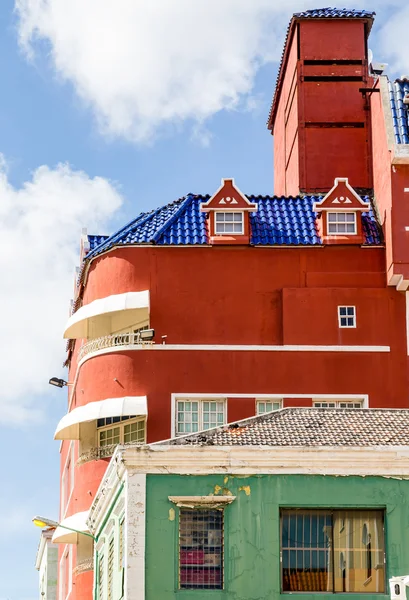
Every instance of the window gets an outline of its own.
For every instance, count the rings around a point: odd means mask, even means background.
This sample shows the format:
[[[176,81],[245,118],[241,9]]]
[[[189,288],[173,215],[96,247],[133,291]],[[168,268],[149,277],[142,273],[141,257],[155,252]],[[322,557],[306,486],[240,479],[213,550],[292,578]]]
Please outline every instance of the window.
[[[107,587],[108,589],[107,600],[113,600],[113,595],[114,591],[113,587],[114,581],[114,537],[112,536],[109,542],[108,550],[107,579]]]
[[[257,401],[256,404],[256,411],[257,415],[260,415],[269,412],[281,409],[281,401]]]
[[[282,592],[385,593],[384,518],[382,510],[315,510],[294,509],[281,511]]]
[[[363,407],[363,401],[314,401],[313,406],[319,408],[351,408],[358,409]]]
[[[176,404],[176,435],[192,433],[222,425],[225,423],[225,400],[212,401],[202,400],[178,400]]]
[[[145,419],[142,419],[135,416],[124,416],[122,417],[116,417],[102,418],[97,420],[98,436],[98,444],[100,447],[132,442],[137,443],[145,443]]]
[[[223,589],[223,511],[212,509],[180,509],[179,518],[179,589]]]
[[[356,306],[338,306],[338,320],[340,328],[356,328]]]
[[[60,564],[59,583],[59,596],[61,600],[65,600],[70,593],[72,588],[72,556],[70,547],[66,547],[61,558]]]
[[[215,212],[215,233],[223,235],[224,234],[244,234],[244,220],[242,212]]]
[[[327,212],[327,231],[328,235],[345,234],[349,234],[353,235],[357,233],[356,220],[356,212]]]
[[[104,600],[104,580],[105,576],[104,561],[104,556],[102,553],[99,555],[98,564],[98,600]]]
[[[61,489],[61,513],[62,517],[64,516],[72,491],[74,484],[74,445],[72,441],[71,443],[68,452],[64,469],[62,476]]]

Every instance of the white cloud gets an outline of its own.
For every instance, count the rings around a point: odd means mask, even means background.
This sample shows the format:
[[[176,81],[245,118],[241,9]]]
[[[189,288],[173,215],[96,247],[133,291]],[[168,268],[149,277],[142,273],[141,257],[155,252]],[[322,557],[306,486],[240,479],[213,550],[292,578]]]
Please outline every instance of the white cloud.
[[[63,325],[68,316],[68,299],[73,297],[74,267],[78,262],[79,242],[81,229],[85,223],[94,233],[102,233],[109,219],[122,202],[120,194],[112,183],[100,177],[91,178],[81,171],[73,171],[69,165],[58,165],[54,170],[42,165],[33,173],[32,178],[17,189],[9,182],[5,162],[0,154],[0,271],[1,275],[0,316],[0,423],[22,422],[42,415],[38,395],[47,393],[49,376],[60,372],[64,351],[62,336]]]
[[[376,57],[378,61],[386,60],[389,64],[387,72],[393,77],[409,74],[409,38],[408,34],[409,24],[409,6],[406,2],[402,2],[400,9],[393,13],[391,17],[382,25],[379,34],[379,51]]]
[[[151,141],[158,132],[169,126],[177,126],[186,121],[193,121],[193,137],[197,137],[197,132],[206,129],[203,125],[206,119],[222,109],[236,109],[251,106],[254,78],[259,66],[272,59],[279,60],[286,28],[292,12],[317,6],[315,0],[172,0],[14,0],[19,20],[19,40],[27,54],[33,56],[37,47],[36,40],[49,42],[52,61],[59,76],[71,82],[79,96],[92,108],[103,133],[136,141]],[[398,15],[385,29],[389,40],[398,39],[392,34],[402,28],[400,40],[405,39],[407,26]],[[382,0],[362,0],[359,7],[371,9],[386,6]],[[355,0],[348,0],[342,5],[353,6]],[[390,0],[386,4],[396,5],[398,0]]]

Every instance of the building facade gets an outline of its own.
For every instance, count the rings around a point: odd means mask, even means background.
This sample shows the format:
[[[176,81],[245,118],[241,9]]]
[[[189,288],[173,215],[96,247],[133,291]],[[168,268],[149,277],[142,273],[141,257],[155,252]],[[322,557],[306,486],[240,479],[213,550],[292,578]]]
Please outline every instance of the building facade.
[[[39,573],[39,600],[57,600],[57,588],[58,566],[58,546],[52,542],[52,537],[55,530],[44,530],[41,534],[40,542],[37,553],[35,566]]]
[[[369,409],[364,417],[352,409],[289,408],[228,426],[150,446],[118,448],[90,510],[89,524],[96,537],[96,555],[95,600],[123,598],[129,600],[222,599],[237,600],[285,598],[287,594],[299,594],[310,600],[347,593],[351,599],[389,598],[389,578],[408,575],[409,557],[407,513],[409,481],[408,438],[409,411]]]
[[[189,195],[141,215],[111,236],[83,236],[72,313],[65,328],[69,389],[67,412],[58,424],[55,438],[61,441],[61,525],[86,533],[89,509],[117,444],[152,443],[282,408],[297,406],[324,408],[405,408],[409,407],[407,311],[406,290],[409,284],[407,235],[409,174],[408,80],[389,82],[386,76],[374,74],[367,62],[367,41],[374,15],[366,11],[328,9],[294,14],[289,27],[269,120],[274,139],[275,196],[245,195],[235,181],[227,178],[211,195]],[[92,538],[57,528],[53,538],[59,545],[59,600],[91,600],[94,575]]]

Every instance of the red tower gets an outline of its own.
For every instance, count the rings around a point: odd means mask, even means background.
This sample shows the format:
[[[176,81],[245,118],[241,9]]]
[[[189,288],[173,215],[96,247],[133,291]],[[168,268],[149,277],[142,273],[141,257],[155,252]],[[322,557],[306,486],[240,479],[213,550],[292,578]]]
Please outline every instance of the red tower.
[[[360,91],[373,84],[368,72],[367,53],[367,40],[372,24],[374,13],[364,11],[323,9],[302,12],[294,15],[290,23],[268,123],[274,137],[274,171],[275,193],[279,195],[296,195],[300,192],[326,192],[331,188],[336,177],[347,177],[354,188],[372,189],[371,134],[371,124],[368,97]]]

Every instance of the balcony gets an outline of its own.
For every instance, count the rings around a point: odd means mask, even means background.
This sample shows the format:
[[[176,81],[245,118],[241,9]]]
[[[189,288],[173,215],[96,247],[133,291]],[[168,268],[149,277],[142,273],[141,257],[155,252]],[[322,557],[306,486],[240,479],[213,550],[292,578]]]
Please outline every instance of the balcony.
[[[140,338],[140,333],[127,332],[129,333],[111,334],[93,339],[85,343],[79,350],[78,359],[80,361],[87,355],[104,349],[115,348],[122,346],[127,347],[149,348],[153,346],[154,342],[150,341],[142,341]]]
[[[111,444],[106,446],[97,446],[93,447],[89,450],[80,454],[76,463],[79,466],[86,463],[91,461],[104,459],[109,458],[113,455],[118,444]],[[119,445],[124,446],[131,446],[133,447],[139,445],[143,446],[144,442],[139,443],[137,442],[126,442]]]
[[[86,572],[91,571],[94,569],[94,561],[93,556],[86,558],[79,561],[77,561],[77,565],[76,566],[73,570],[73,575],[76,576],[79,574]]]
[[[98,299],[81,307],[69,318],[64,331],[64,338],[68,339],[95,338],[102,335],[106,335],[114,331],[119,331],[133,328],[137,328],[142,324],[149,322],[149,290],[137,292],[129,292]]]

